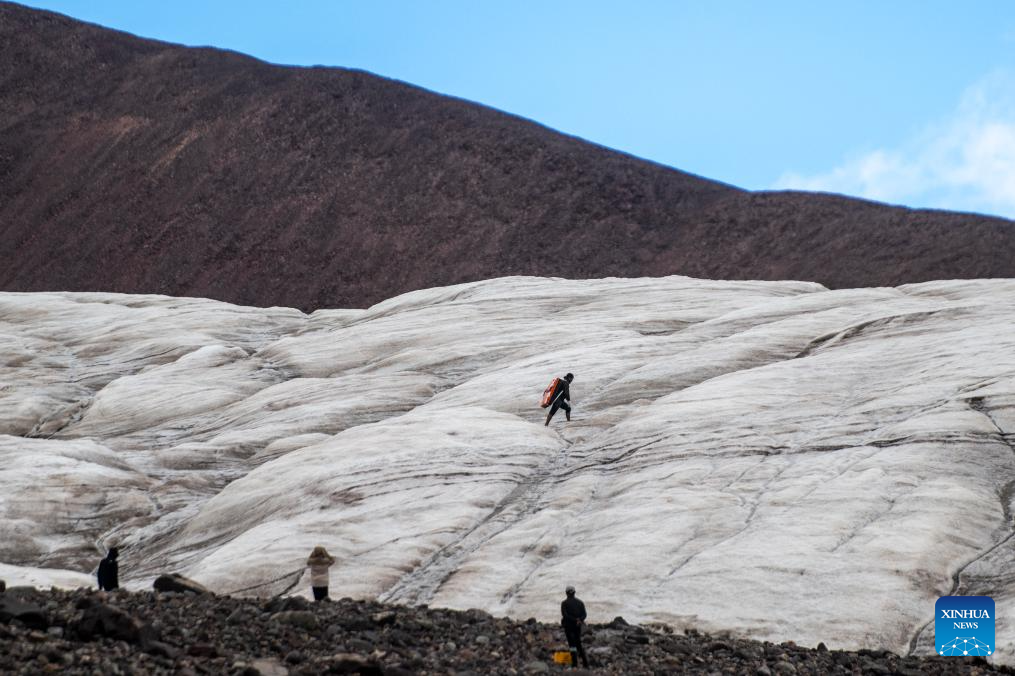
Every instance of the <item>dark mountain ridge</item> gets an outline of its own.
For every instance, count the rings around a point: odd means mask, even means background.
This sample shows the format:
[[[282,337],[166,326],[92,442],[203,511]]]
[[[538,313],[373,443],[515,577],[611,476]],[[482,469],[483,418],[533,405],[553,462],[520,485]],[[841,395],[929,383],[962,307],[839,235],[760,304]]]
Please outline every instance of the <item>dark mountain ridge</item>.
[[[569,137],[524,119],[357,70],[272,66],[237,53],[155,42],[14,4],[0,3],[0,289],[136,292],[210,297],[241,304],[358,308],[408,290],[513,274],[572,277],[687,275],[706,278],[814,280],[833,287],[888,285],[936,278],[1015,277],[1015,223],[987,216],[901,208],[833,195],[790,192],[748,192]]]

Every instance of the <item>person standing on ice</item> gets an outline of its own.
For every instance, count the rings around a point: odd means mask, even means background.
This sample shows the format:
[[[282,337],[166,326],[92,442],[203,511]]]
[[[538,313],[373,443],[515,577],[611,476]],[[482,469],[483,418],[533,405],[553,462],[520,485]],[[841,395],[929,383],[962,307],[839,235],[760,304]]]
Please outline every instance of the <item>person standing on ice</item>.
[[[550,421],[559,408],[565,411],[567,421],[570,421],[571,408],[569,404],[570,398],[570,391],[569,387],[574,378],[573,373],[567,373],[564,378],[555,378],[554,381],[556,387],[548,392],[544,392],[544,399],[548,396],[550,404],[550,408],[545,421],[544,426],[548,426]]]
[[[310,567],[312,589],[315,601],[320,601],[328,599],[329,576],[330,578],[329,568],[335,563],[335,559],[329,555],[324,546],[316,546],[313,550],[307,561],[307,566]]]
[[[111,591],[119,588],[118,579],[118,547],[110,547],[105,558],[100,561],[97,572],[97,582],[100,590]]]
[[[579,656],[584,667],[588,669],[589,665],[581,640],[581,632],[587,616],[585,607],[582,601],[575,596],[575,587],[568,585],[565,590],[566,598],[561,604],[562,624],[571,655],[571,663],[573,668],[577,668]]]

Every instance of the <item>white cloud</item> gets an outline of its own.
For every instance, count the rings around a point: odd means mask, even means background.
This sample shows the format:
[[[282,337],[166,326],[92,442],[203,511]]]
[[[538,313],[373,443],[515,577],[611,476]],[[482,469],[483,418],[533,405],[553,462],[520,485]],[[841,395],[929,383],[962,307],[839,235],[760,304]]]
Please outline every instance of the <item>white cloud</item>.
[[[895,148],[882,148],[849,157],[840,165],[827,172],[814,175],[786,172],[776,181],[775,189],[796,189],[835,192],[917,207],[926,207],[990,213],[1015,218],[1015,77],[1005,72],[997,72],[981,80],[966,90],[955,110],[948,118],[930,125]]]

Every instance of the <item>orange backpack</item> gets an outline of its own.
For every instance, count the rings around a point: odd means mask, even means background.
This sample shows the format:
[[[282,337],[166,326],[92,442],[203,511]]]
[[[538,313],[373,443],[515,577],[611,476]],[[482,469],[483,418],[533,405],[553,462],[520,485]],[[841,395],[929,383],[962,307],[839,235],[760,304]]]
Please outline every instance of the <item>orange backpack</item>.
[[[554,395],[560,383],[560,377],[555,377],[544,391],[541,402],[541,407],[546,408],[550,406],[553,400]]]

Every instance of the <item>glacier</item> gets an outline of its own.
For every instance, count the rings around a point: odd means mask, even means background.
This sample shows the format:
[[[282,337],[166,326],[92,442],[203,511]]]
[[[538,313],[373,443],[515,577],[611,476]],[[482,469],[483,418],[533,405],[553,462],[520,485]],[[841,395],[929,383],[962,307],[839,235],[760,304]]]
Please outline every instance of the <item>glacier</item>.
[[[584,280],[511,277],[407,293],[364,310],[321,310],[308,315],[293,309],[240,307],[205,299],[94,293],[0,293],[0,576],[10,584],[84,586],[108,544],[121,547],[121,580],[127,588],[146,589],[158,573],[176,571],[224,594],[310,593],[304,558],[319,543],[335,555],[331,594],[554,620],[564,585],[574,584],[596,622],[615,617],[768,640],[932,653],[934,601],[943,594],[987,594],[997,601],[997,661],[1015,663],[1015,531],[1011,513],[1015,479],[1015,280],[940,281],[889,288],[829,290],[815,283],[704,281],[684,277]],[[574,372],[572,423],[559,413],[547,428],[538,399],[551,377]]]

